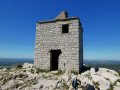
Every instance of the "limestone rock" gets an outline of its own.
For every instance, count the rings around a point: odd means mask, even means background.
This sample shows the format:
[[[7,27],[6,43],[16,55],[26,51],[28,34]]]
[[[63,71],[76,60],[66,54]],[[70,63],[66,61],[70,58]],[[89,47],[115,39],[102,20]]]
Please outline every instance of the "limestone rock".
[[[120,88],[120,87],[116,87],[116,85],[113,90],[119,90]]]
[[[116,84],[120,89],[120,82],[117,82]]]
[[[69,90],[74,90],[73,86],[71,86],[70,85]]]
[[[70,78],[70,75],[66,73],[62,76],[62,78],[63,82],[67,82]]]
[[[2,71],[3,71],[3,72],[7,70],[5,67]]]
[[[97,89],[98,87],[101,90],[105,90],[113,88],[113,90],[119,90],[120,88],[120,84],[119,79],[120,81],[120,75],[119,77],[116,71],[104,68],[98,68],[100,69],[92,68],[82,73],[77,75],[75,75],[71,73],[65,72],[65,73],[58,76],[51,72],[45,73],[46,72],[37,74],[36,72],[32,73],[31,74],[30,69],[36,70],[37,69],[33,67],[29,67],[25,69],[24,68],[16,70],[16,68],[14,71],[12,70],[6,73],[7,72],[1,72],[0,75],[0,90],[3,89],[3,90],[7,89],[14,90],[36,90],[34,89],[39,90],[39,89],[42,90],[64,90],[68,86],[67,90],[73,90],[75,89],[72,86],[73,77],[74,78],[76,77],[81,83],[78,88],[78,90],[82,90],[82,88],[86,88],[88,84],[92,86]],[[26,70],[25,72],[23,71]],[[31,66],[33,66],[32,64]],[[2,68],[1,70],[3,70]]]
[[[33,66],[33,64],[28,63],[24,63],[23,66],[23,68],[32,68]]]

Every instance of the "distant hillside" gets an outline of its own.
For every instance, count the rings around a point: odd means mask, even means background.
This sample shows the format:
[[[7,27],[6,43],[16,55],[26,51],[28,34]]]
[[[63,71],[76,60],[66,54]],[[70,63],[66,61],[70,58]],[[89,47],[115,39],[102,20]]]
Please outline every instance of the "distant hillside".
[[[33,63],[34,60],[32,59],[27,59],[13,58],[0,58],[0,69],[3,68],[8,68],[9,69],[16,66],[16,65],[26,63],[24,62]]]
[[[120,61],[110,61],[96,60],[97,61],[93,60],[84,60],[84,64],[85,64],[92,67],[98,67],[105,68],[112,69],[116,71],[120,71]]]

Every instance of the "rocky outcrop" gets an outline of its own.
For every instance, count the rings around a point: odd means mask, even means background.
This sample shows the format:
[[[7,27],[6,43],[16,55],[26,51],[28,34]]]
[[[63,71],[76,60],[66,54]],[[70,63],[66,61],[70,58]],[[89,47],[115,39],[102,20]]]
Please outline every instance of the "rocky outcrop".
[[[78,77],[76,78],[81,82],[79,86],[78,85],[78,90],[84,90],[89,86],[93,87],[96,90],[120,90],[120,77],[116,71],[104,68],[91,68],[85,71],[80,74],[78,74],[74,72],[65,72],[59,71],[51,72],[47,70],[43,70],[35,68],[32,64],[25,63],[22,68],[14,68],[10,70],[5,69],[1,69],[0,72],[0,90],[8,90],[6,89],[15,90],[64,90],[74,90],[74,88],[72,86],[72,82],[74,77]]]

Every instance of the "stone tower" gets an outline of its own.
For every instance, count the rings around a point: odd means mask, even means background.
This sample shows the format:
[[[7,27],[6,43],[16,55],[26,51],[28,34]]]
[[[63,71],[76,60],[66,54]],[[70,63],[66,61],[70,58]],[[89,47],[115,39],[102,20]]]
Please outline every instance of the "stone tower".
[[[83,31],[82,26],[78,17],[72,17],[68,18],[68,16],[67,12],[64,11],[53,20],[43,21],[37,22],[36,27],[36,35],[35,48],[34,65],[38,68],[42,69],[57,70],[73,71],[78,72],[80,71],[83,65]]]

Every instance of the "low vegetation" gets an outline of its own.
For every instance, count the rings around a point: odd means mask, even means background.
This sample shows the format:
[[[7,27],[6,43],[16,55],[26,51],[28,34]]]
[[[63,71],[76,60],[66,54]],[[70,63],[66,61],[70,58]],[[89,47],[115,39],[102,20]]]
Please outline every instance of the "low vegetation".
[[[47,70],[43,69],[41,69],[37,68],[36,71],[37,74],[45,72],[46,73],[50,72],[50,70],[45,69]]]
[[[110,90],[113,90],[114,88],[112,84],[110,84]]]
[[[110,72],[108,69],[107,72]]]
[[[111,79],[108,78],[104,78],[109,81]]]
[[[33,75],[34,72],[34,69],[30,69],[30,71]]]
[[[99,90],[100,90],[99,87],[99,83],[93,81],[93,85]]]
[[[120,83],[120,79],[119,79],[116,81]]]
[[[92,68],[90,67],[92,66],[88,65],[89,68]]]
[[[74,75],[78,75],[78,72],[72,71],[70,72],[74,74]]]
[[[69,87],[65,82],[64,84],[63,82],[64,88],[68,90],[69,88]]]
[[[119,77],[120,76],[120,72],[118,72]]]
[[[47,79],[48,77],[44,75],[42,75],[43,79]]]
[[[58,70],[58,72],[56,73],[53,74],[58,76],[64,73],[62,70]]]
[[[120,84],[120,79],[117,79],[113,84],[112,86],[115,86],[118,81]]]
[[[16,69],[17,68],[21,69],[23,67],[22,64],[21,64],[17,65]]]
[[[88,73],[88,74],[84,76],[89,77],[87,78],[91,79],[90,75],[91,77],[91,73]]]
[[[22,85],[18,83],[16,83],[15,86],[17,88]]]
[[[80,88],[82,88],[82,90],[86,90],[84,86],[81,85]]]

